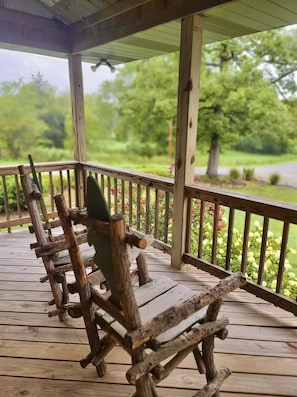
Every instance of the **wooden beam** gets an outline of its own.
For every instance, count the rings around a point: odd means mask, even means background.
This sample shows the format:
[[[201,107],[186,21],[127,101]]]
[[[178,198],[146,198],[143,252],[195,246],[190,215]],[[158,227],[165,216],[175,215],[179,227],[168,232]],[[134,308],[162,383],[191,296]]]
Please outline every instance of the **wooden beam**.
[[[66,28],[63,24],[56,21],[19,12],[0,8],[0,42],[14,45],[63,53],[70,53],[70,46]]]
[[[110,42],[150,28],[159,25],[194,14],[199,13],[216,6],[231,2],[233,0],[202,0],[198,1],[188,0],[181,0],[177,2],[176,0],[150,0],[150,1],[140,5],[122,13],[113,16],[107,19],[101,20],[99,14],[97,22],[92,20],[88,25],[88,22],[82,25],[81,23],[71,25],[70,29],[72,33],[71,42],[72,40],[72,53],[78,53],[87,49],[102,45]]]
[[[119,2],[117,2],[107,8],[101,10],[97,13],[90,16],[72,25],[73,31],[83,28],[91,26],[98,23],[98,22],[102,22],[109,19],[119,15],[123,13],[126,13],[132,9],[140,6],[152,0],[122,0]],[[99,3],[98,6],[99,9]]]
[[[197,127],[199,96],[199,85],[202,45],[203,25],[203,17],[197,15],[188,17],[182,20],[180,51],[179,81],[178,96],[177,128],[176,145],[175,170],[174,200],[173,219],[172,258],[172,266],[176,268],[181,268],[182,264],[182,256],[185,251],[186,241],[187,215],[187,208],[188,200],[185,190],[185,185],[191,185],[194,181],[194,168],[196,148]]]

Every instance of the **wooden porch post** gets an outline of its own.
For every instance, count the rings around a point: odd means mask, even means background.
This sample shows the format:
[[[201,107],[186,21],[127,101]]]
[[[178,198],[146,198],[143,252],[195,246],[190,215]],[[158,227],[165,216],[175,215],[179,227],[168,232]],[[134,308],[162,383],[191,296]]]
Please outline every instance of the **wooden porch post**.
[[[71,96],[72,112],[73,137],[74,143],[74,159],[79,162],[85,162],[87,157],[86,152],[85,125],[84,110],[84,104],[83,81],[82,72],[81,55],[77,54],[78,55],[69,55],[68,58],[70,85]],[[76,175],[77,179],[77,188],[76,195],[77,205],[81,208],[84,204],[83,179],[83,175],[80,171],[78,166]]]
[[[174,202],[173,219],[172,267],[181,268],[182,264],[182,256],[185,250],[186,232],[187,208],[188,201],[184,189],[185,185],[192,184],[194,180],[195,154],[196,150],[197,127],[199,96],[199,85],[202,45],[203,23],[203,16],[192,15],[183,19],[181,23],[181,30],[180,53],[179,76],[178,100],[175,168]]]

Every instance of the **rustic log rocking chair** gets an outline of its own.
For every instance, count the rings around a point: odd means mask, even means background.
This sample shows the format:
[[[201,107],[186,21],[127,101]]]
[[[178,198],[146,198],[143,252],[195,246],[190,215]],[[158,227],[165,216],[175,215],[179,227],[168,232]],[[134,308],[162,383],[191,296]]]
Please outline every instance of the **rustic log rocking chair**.
[[[57,315],[62,322],[66,319],[68,310],[72,310],[69,301],[69,296],[68,287],[65,275],[67,271],[72,270],[72,266],[64,235],[53,233],[54,228],[60,227],[60,220],[49,222],[47,212],[42,195],[38,187],[31,178],[30,175],[25,173],[24,165],[20,165],[19,168],[20,177],[26,203],[30,216],[32,224],[29,230],[35,233],[36,239],[36,243],[31,244],[31,249],[35,249],[35,253],[37,257],[41,257],[47,274],[39,280],[43,282],[49,281],[54,299],[49,302],[50,305],[56,305],[55,309],[48,312],[49,317]],[[83,250],[84,265],[94,267],[94,249],[88,245],[86,230],[82,230],[78,236],[78,243],[82,244]]]
[[[87,214],[74,216],[67,207],[63,196],[56,196],[55,199],[61,221],[68,244],[80,296],[81,308],[91,349],[90,354],[80,362],[83,367],[92,362],[96,367],[99,375],[103,376],[106,369],[104,359],[106,355],[117,343],[131,355],[132,365],[126,374],[127,380],[136,386],[136,397],[158,397],[157,390],[155,385],[168,376],[171,372],[188,354],[193,353],[200,373],[206,373],[207,384],[194,397],[219,396],[219,389],[225,378],[230,375],[230,370],[225,367],[215,370],[213,353],[215,335],[223,339],[228,335],[226,329],[228,318],[216,319],[223,297],[229,292],[244,284],[246,279],[240,272],[223,280],[214,287],[198,295],[193,291],[163,276],[156,280],[150,280],[148,274],[144,275],[145,283],[136,287],[131,284],[130,265],[127,250],[127,243],[143,246],[143,241],[125,233],[124,219],[121,215],[110,216],[101,191],[94,178],[88,176],[87,191]],[[89,285],[82,259],[71,224],[73,219],[88,226],[88,240],[96,247],[95,261],[102,271],[110,289],[104,294],[98,291],[95,285]],[[105,331],[106,335],[100,340],[98,335],[97,324]],[[202,347],[197,347],[201,341]]]

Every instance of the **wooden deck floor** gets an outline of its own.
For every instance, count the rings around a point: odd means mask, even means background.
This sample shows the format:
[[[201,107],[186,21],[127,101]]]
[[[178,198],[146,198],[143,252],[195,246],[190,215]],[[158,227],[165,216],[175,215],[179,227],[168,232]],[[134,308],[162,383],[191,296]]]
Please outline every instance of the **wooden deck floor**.
[[[0,234],[0,309],[1,313],[0,328],[0,396],[61,397],[132,396],[134,389],[126,383],[125,374],[129,364],[129,357],[119,349],[114,349],[107,359],[108,365],[108,374],[103,378],[98,378],[92,365],[82,370],[78,361],[89,352],[82,319],[70,319],[63,323],[59,322],[57,318],[48,318],[47,314],[48,307],[47,302],[51,297],[49,285],[40,283],[39,279],[44,273],[42,263],[28,247],[33,238],[26,230]],[[297,318],[290,314],[262,301],[243,291],[239,290],[228,295],[221,310],[230,318],[229,335],[225,341],[216,340],[216,357],[217,365],[228,365],[232,370],[232,375],[225,382],[222,388],[222,397],[283,396],[297,396]],[[189,397],[194,395],[201,385],[202,376],[196,371],[193,359],[190,357],[157,389],[161,397]],[[175,271],[169,267],[169,257],[157,251],[151,250],[147,253],[150,272],[154,278],[161,273],[165,273],[196,290],[202,290],[207,285],[215,283],[216,279],[194,269],[189,269],[185,272]]]

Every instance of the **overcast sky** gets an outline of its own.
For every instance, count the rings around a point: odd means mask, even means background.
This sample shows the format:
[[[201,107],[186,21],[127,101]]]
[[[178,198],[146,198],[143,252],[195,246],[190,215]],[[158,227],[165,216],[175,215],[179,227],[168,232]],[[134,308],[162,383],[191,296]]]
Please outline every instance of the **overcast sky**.
[[[22,78],[25,83],[31,81],[31,74],[36,75],[39,71],[47,82],[61,90],[69,90],[69,85],[68,64],[67,60],[20,52],[0,49],[0,83],[4,81],[15,81]],[[91,64],[83,63],[83,76],[84,92],[89,93],[96,92],[103,81],[107,79],[111,79],[113,76],[107,66],[103,66],[98,69],[96,73],[92,72],[90,68]]]

